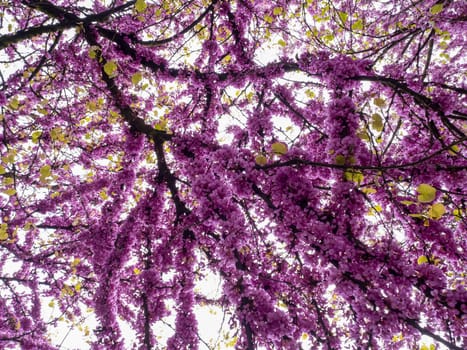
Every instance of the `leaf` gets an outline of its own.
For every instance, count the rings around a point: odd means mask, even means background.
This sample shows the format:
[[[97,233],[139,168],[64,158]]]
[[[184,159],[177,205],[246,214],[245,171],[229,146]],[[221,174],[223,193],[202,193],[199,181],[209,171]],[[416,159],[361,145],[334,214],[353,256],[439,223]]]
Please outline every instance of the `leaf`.
[[[380,114],[376,113],[372,115],[372,119],[371,124],[372,128],[379,132],[381,132],[382,131],[384,126],[383,121],[383,120]]]
[[[42,134],[42,131],[41,131],[37,130],[39,131],[34,131],[31,135],[32,142],[34,143],[38,143],[40,138]]]
[[[358,20],[352,24],[351,29],[354,31],[363,30],[363,21],[360,19]]]
[[[436,195],[436,189],[433,187],[427,184],[420,184],[417,188],[417,192],[419,193],[418,197],[418,201],[422,203],[429,203],[433,201],[435,199]]]
[[[8,239],[9,238],[7,230],[8,229],[8,225],[6,223],[2,223],[1,225],[0,223],[0,241],[3,241]]]
[[[377,190],[373,188],[369,187],[365,187],[360,190],[363,192],[363,193],[368,195],[369,194],[373,194],[377,192]]]
[[[450,148],[448,152],[450,155],[455,156],[459,153],[459,147],[458,145],[454,145],[451,147]]]
[[[225,343],[226,347],[234,347],[236,344],[238,339],[236,336],[234,337],[229,341]]]
[[[100,198],[104,200],[107,200],[109,197],[105,189],[104,189],[100,191],[99,194]]]
[[[135,4],[135,8],[138,13],[141,13],[145,11],[147,7],[145,0],[137,0]]]
[[[455,218],[456,221],[458,221],[462,219],[462,210],[460,209],[454,209],[452,213]]]
[[[429,217],[436,220],[440,219],[445,213],[446,211],[445,206],[441,203],[436,203],[431,206],[428,212]]]
[[[51,176],[51,166],[49,165],[44,165],[40,170],[40,176],[42,180],[42,178],[46,178],[50,176]]]
[[[441,2],[440,4],[436,4],[434,5],[430,8],[430,12],[432,15],[436,15],[442,12],[443,10],[443,5]]]
[[[16,190],[14,189],[7,189],[9,190],[5,190],[4,193],[10,196],[12,196],[16,194]]]
[[[279,155],[283,155],[287,153],[288,149],[287,145],[285,143],[281,142],[276,142],[271,145],[271,149],[273,153]]]
[[[133,270],[133,273],[136,275],[140,275],[141,274],[141,270],[135,267]]]
[[[263,166],[267,164],[267,159],[265,155],[261,154],[260,154],[255,157],[255,163],[258,165]]]
[[[343,23],[344,24],[345,24],[348,18],[348,14],[346,12],[340,11],[339,13],[339,17]]]
[[[282,39],[279,39],[277,43],[281,46],[284,47],[288,44]]]
[[[264,18],[265,22],[269,23],[270,24],[274,22],[274,18],[268,15],[265,15]]]
[[[418,265],[421,265],[428,262],[428,260],[426,256],[425,255],[421,255],[423,256],[420,256],[417,260]]]
[[[117,65],[114,60],[109,60],[111,61],[106,62],[104,66],[104,71],[109,77],[113,76],[117,69]]]
[[[273,10],[273,14],[276,16],[280,15],[281,13],[282,15],[283,9],[282,7],[275,7]]]
[[[88,55],[91,59],[95,59],[97,56],[98,51],[100,51],[100,47],[94,45],[90,47],[88,51]]]
[[[337,155],[335,158],[335,163],[338,165],[344,165],[346,161],[346,158],[342,155]]]
[[[344,176],[346,181],[350,181],[354,182],[358,184],[362,182],[364,180],[364,176],[361,171],[350,169],[349,169],[344,172]]]
[[[10,101],[8,106],[9,106],[10,109],[15,110],[19,109],[19,102],[16,96],[15,98],[14,98]]]
[[[384,108],[386,104],[386,103],[385,99],[381,98],[375,98],[373,102],[375,105],[381,108]]]
[[[133,85],[137,85],[142,79],[142,74],[141,72],[137,72],[132,75],[132,81]]]

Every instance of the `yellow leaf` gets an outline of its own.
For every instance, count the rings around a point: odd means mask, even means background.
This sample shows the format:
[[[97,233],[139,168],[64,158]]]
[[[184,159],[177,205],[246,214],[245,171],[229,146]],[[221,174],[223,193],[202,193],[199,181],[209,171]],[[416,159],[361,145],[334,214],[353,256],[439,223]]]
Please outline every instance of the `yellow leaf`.
[[[288,44],[282,39],[279,39],[277,43],[279,43],[277,44],[281,46],[284,47]]]
[[[39,140],[42,134],[42,131],[34,131],[31,135],[32,142],[34,143],[38,143]]]
[[[358,20],[352,24],[351,29],[354,31],[363,30],[363,21],[360,19]]]
[[[9,108],[13,110],[17,110],[19,107],[19,102],[17,98],[18,97],[14,97],[9,103]]]
[[[381,98],[375,98],[373,102],[375,105],[381,108],[385,107],[386,103],[385,99]]]
[[[287,153],[288,152],[288,148],[286,144],[282,142],[276,142],[271,145],[271,149],[273,153],[279,155],[283,155]]]
[[[415,203],[412,201],[404,200],[400,202],[405,205],[411,205]]]
[[[380,114],[376,113],[372,115],[372,119],[371,124],[372,128],[379,132],[383,130],[384,124],[383,125],[383,120]]]
[[[283,9],[282,7],[275,7],[273,10],[273,14],[276,16],[280,15],[281,13],[282,15]]]
[[[132,82],[135,86],[136,85],[142,80],[142,74],[141,72],[137,72],[132,75]]]
[[[51,176],[51,166],[49,165],[44,165],[40,170],[40,176],[41,178],[45,178],[49,176]]]
[[[65,284],[61,290],[61,294],[64,295],[66,295],[73,296],[75,293],[74,289],[70,286]]]
[[[383,209],[382,208],[380,205],[375,205],[374,208],[377,212],[382,212]]]
[[[265,155],[261,154],[260,154],[255,157],[255,163],[261,166],[263,166],[267,164],[267,159]]]
[[[0,241],[3,241],[8,239],[9,238],[7,230],[8,229],[8,225],[6,223],[2,223],[1,225],[0,223]]]
[[[265,15],[264,18],[265,21],[270,24],[274,22],[274,18],[268,15]]]
[[[117,65],[114,60],[109,60],[111,61],[106,62],[104,66],[104,72],[109,76],[113,76],[117,69]]]
[[[229,341],[224,344],[228,347],[234,347],[236,345],[237,341],[238,338],[236,336],[234,337]]]
[[[422,203],[427,203],[431,202],[435,199],[436,195],[436,189],[433,187],[427,184],[420,184],[417,188],[417,192],[419,193],[418,197],[418,201]]]
[[[135,4],[135,8],[138,13],[141,13],[145,11],[147,7],[145,0],[137,0]]]
[[[436,220],[436,219],[440,219],[444,214],[447,211],[442,203],[436,203],[431,206],[428,212],[429,217]]]
[[[436,4],[434,5],[430,8],[430,12],[432,15],[436,15],[443,11],[443,5],[441,2],[440,4]]]
[[[360,190],[365,194],[373,194],[377,192],[377,190],[373,188],[369,187],[365,187]]]
[[[420,256],[417,260],[418,265],[420,265],[428,262],[428,260],[426,256],[425,255],[421,255],[423,256]]]
[[[75,289],[77,293],[79,293],[82,287],[82,285],[79,281],[75,286]]]
[[[6,173],[6,169],[2,166],[0,164],[0,175],[2,175]]]
[[[358,131],[356,135],[361,139],[365,141],[369,141],[370,139],[370,137],[367,131],[363,130],[359,130],[361,131]]]
[[[16,190],[14,189],[7,189],[9,190],[5,190],[4,193],[10,196],[12,196],[16,194]]]
[[[346,161],[346,158],[342,155],[338,155],[335,157],[335,161],[337,165],[344,165]]]
[[[458,145],[453,145],[448,152],[451,155],[455,156],[459,153],[459,149]]]
[[[8,186],[8,185],[12,185],[14,182],[14,178],[12,177],[5,177],[2,182],[3,182],[3,185]]]
[[[95,59],[97,56],[97,52],[101,49],[97,46],[92,46],[89,48],[88,55],[91,59]]]
[[[104,189],[102,190],[101,190],[99,194],[100,198],[104,199],[102,200],[107,200],[109,197],[105,189]]]
[[[349,169],[344,172],[344,176],[346,181],[351,181],[359,184],[360,183],[364,180],[364,176],[361,171]]]
[[[60,127],[56,127],[50,130],[50,136],[53,141],[58,141],[65,142],[66,140],[65,134],[64,134],[62,129]]]
[[[140,275],[141,274],[141,270],[135,267],[133,270],[133,273],[136,275]]]
[[[461,209],[454,209],[452,213],[453,213],[453,217],[454,216],[456,221],[458,221],[462,219],[462,213]]]
[[[348,14],[345,12],[340,11],[339,13],[339,17],[344,24],[345,24],[348,18]]]

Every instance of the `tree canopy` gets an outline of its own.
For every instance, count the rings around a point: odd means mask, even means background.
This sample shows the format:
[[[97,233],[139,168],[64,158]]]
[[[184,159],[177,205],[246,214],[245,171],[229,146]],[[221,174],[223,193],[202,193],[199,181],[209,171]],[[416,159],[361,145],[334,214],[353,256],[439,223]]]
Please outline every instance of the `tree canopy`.
[[[0,2],[0,348],[55,349],[61,345],[51,334],[62,324],[82,332],[82,348],[105,349],[361,349],[466,349],[467,269],[466,56],[467,2],[459,0],[132,0],[8,0]],[[219,338],[207,339],[200,333],[203,309],[222,316],[223,322],[208,326],[219,330]]]

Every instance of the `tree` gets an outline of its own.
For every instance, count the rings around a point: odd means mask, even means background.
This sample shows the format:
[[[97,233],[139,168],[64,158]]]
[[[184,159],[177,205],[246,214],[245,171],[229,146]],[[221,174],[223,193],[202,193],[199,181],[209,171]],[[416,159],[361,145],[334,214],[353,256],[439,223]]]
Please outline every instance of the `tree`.
[[[235,347],[239,349],[384,349],[444,347],[466,349],[467,294],[466,285],[466,119],[466,3],[458,0],[421,1],[205,0],[68,1],[8,0],[1,3],[0,175],[2,182],[0,198],[0,340],[1,348],[54,349],[60,346],[49,334],[61,322],[81,329],[94,349],[155,348],[184,349]],[[224,314],[225,320],[218,341],[199,337],[198,314],[204,307]],[[212,297],[200,285],[211,278],[218,282],[220,292]],[[158,336],[162,325],[173,330],[167,338]],[[137,336],[129,338],[122,330],[127,324]],[[431,337],[432,344],[421,344],[421,335]],[[97,327],[86,323],[95,315]]]

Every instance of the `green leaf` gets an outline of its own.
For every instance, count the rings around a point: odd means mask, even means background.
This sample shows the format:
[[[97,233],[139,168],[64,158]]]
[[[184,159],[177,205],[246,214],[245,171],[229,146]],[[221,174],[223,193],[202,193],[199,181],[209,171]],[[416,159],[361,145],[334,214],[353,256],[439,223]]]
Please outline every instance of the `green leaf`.
[[[145,11],[147,7],[145,0],[137,0],[135,4],[135,8],[138,13],[141,13]]]
[[[363,30],[363,21],[360,19],[358,20],[352,24],[351,28],[354,32],[355,31]]]
[[[443,11],[443,5],[441,2],[440,4],[436,4],[434,5],[430,8],[430,12],[432,15],[436,15]]]
[[[418,197],[418,201],[422,203],[429,203],[433,201],[435,199],[436,195],[436,189],[433,187],[427,184],[420,184],[417,188],[417,192],[419,193]]]
[[[112,76],[113,76],[117,69],[117,65],[114,60],[109,60],[111,61],[106,62],[104,66],[104,71],[109,77]]]

